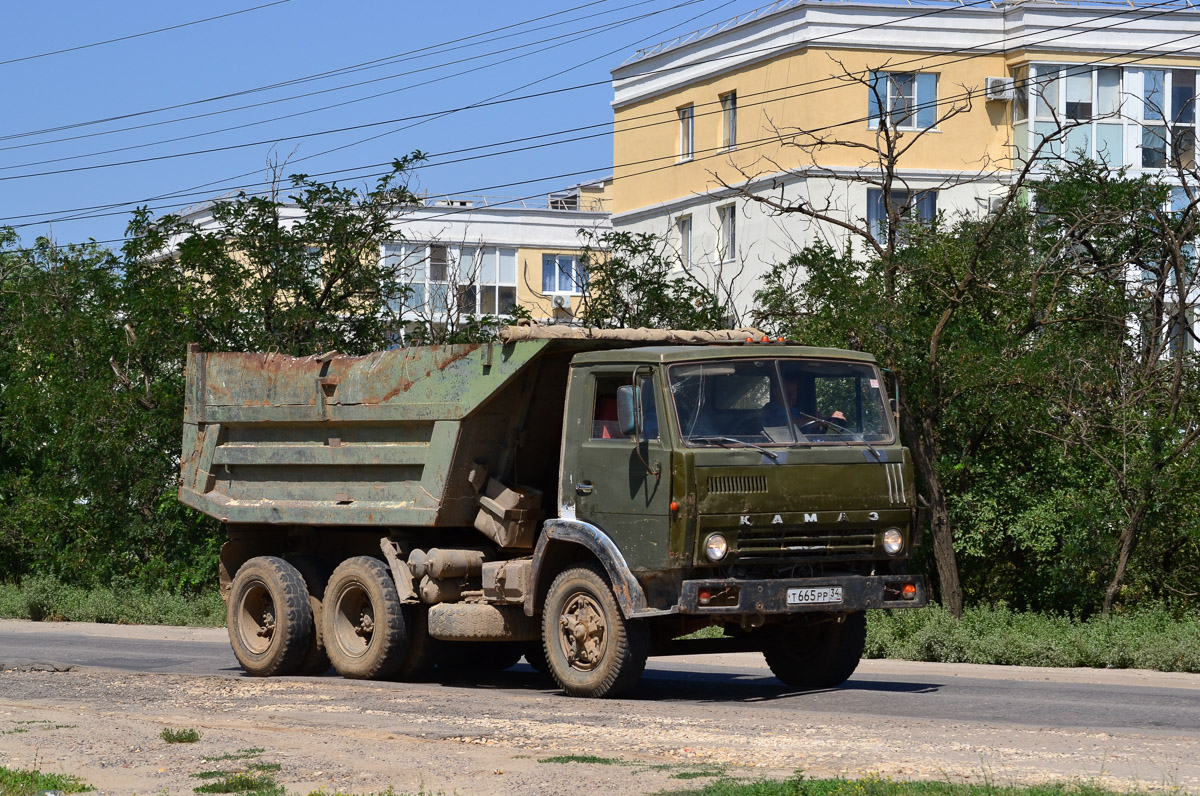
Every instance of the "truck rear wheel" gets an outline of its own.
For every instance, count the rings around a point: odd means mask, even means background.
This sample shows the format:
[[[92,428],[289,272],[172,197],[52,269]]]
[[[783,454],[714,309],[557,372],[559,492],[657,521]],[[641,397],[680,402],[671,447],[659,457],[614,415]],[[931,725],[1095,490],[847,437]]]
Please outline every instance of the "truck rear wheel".
[[[395,674],[403,662],[408,643],[407,625],[404,612],[388,567],[380,560],[360,555],[343,561],[333,572],[326,587],[322,615],[323,636],[326,652],[333,666],[343,677],[355,679],[383,679]]]
[[[832,617],[803,629],[773,638],[764,646],[764,656],[768,665],[777,678],[789,685],[810,688],[832,688],[840,685],[852,675],[858,664],[865,646],[866,630],[865,613],[860,611],[846,615],[843,621],[837,621]]]
[[[543,644],[550,673],[569,695],[600,698],[616,696],[632,688],[638,681],[644,669],[648,653],[649,635],[646,625],[636,620],[627,620],[620,611],[606,577],[590,564],[566,570],[555,578],[548,591],[543,612]]]
[[[312,676],[324,674],[332,666],[325,652],[321,623],[322,605],[325,590],[330,574],[330,567],[322,560],[313,556],[304,555],[289,557],[288,561],[294,566],[305,582],[312,616],[313,630],[303,659],[294,673],[301,675]]]
[[[442,643],[428,635],[428,605],[409,605],[404,608],[407,621],[408,636],[404,655],[394,677],[402,681],[414,681],[428,678],[437,664]]]
[[[253,677],[293,674],[303,661],[313,632],[312,613],[304,580],[292,565],[278,557],[262,556],[247,560],[238,570],[233,579],[227,609],[227,629],[233,651],[245,671]]]

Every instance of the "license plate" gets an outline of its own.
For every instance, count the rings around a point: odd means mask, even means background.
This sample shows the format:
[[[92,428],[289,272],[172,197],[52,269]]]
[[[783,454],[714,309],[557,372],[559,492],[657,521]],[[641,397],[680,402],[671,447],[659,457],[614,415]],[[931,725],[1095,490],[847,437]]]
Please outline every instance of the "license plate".
[[[828,603],[839,604],[843,602],[843,589],[839,586],[828,586],[826,587],[796,588],[788,589],[786,597],[787,604],[791,605],[806,604],[824,604]]]

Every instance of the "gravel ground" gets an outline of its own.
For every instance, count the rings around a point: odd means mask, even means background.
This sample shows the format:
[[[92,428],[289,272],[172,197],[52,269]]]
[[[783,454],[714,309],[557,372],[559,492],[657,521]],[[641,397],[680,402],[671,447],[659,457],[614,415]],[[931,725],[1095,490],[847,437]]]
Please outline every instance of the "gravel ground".
[[[679,774],[719,771],[738,778],[784,777],[801,768],[810,776],[862,776],[874,773],[901,779],[1010,782],[1081,779],[1116,786],[1200,793],[1200,738],[1196,733],[1102,732],[1007,725],[980,720],[950,722],[797,711],[771,703],[771,691],[753,699],[725,701],[707,691],[695,699],[573,700],[560,695],[531,672],[522,669],[470,681],[413,684],[354,682],[332,677],[258,680],[245,677],[126,673],[100,669],[70,669],[10,660],[0,676],[0,765],[77,775],[96,786],[101,794],[192,794],[199,772],[240,765],[211,759],[253,747],[263,750],[250,760],[280,765],[277,777],[292,794],[318,790],[366,793],[393,787],[400,793],[492,794],[572,794],[584,789],[623,794],[700,786],[705,779],[680,779]],[[1123,680],[1180,689],[1180,695],[1194,699],[1200,678],[1147,673],[1041,670],[1019,670],[1019,676],[1038,681]],[[1013,668],[940,666],[938,677],[1013,678]],[[928,677],[932,665],[867,661],[860,670],[869,673],[919,672]],[[167,744],[159,737],[163,728],[196,728],[203,738],[194,744]],[[540,762],[558,755],[590,755],[621,760],[621,764]],[[748,663],[737,656],[726,656],[734,666]]]

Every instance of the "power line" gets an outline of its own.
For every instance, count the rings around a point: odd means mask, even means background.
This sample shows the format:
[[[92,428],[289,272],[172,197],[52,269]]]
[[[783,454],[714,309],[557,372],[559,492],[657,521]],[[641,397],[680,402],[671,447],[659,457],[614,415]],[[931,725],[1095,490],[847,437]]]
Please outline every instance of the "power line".
[[[1,66],[73,52],[162,33],[239,15],[289,2],[292,0],[274,0],[267,3],[249,8],[157,29],[77,46],[0,61]]]
[[[561,15],[568,14],[610,0],[592,0],[578,6],[470,35],[372,60],[292,79],[171,105],[37,130],[0,135],[0,141],[29,137],[149,115],[196,105],[200,105],[304,83],[379,67],[406,60],[412,60],[429,51],[447,52],[473,45],[450,46]],[[149,124],[90,134],[103,135],[205,117],[325,93],[321,91],[218,111]],[[495,38],[499,40],[535,31],[542,30],[612,12],[602,12]],[[614,10],[618,11],[656,1],[641,0]],[[78,139],[66,138],[26,145],[30,146]]]
[[[460,194],[467,195],[480,194],[499,189],[585,176],[622,168],[636,167],[663,161],[668,163],[618,177],[614,176],[614,180],[632,178],[670,169],[677,165],[678,156],[675,152],[612,166],[604,166],[453,192],[449,195]],[[970,91],[941,98],[929,103],[914,104],[910,109],[914,113],[920,109],[947,105],[971,97]],[[693,162],[721,157],[730,153],[722,145],[695,150]],[[779,142],[782,136],[772,135],[767,137],[739,143],[737,150],[741,151]],[[858,117],[814,129],[809,132],[824,132],[847,126],[863,124],[871,117]],[[422,217],[424,221],[462,214],[469,214],[478,208],[454,208],[437,215]],[[1109,62],[1114,58],[1139,52],[1148,48],[1139,48],[1089,62],[1087,67]],[[479,159],[489,155],[484,155],[426,164],[423,169]],[[1122,67],[1159,57],[1162,53],[1144,55],[1144,56],[1115,64]],[[526,201],[542,196],[544,192],[497,202],[494,206]],[[1057,78],[1049,77],[1026,81],[1029,85],[1052,82]],[[1165,54],[1176,55],[1197,49],[1200,45],[1179,49]],[[359,179],[382,176],[390,172],[376,172],[356,176]],[[1184,39],[1200,37],[1200,33],[1185,35],[1171,41],[1173,43]],[[179,206],[172,204],[151,209],[165,209]],[[123,242],[131,239],[123,238],[104,242]],[[450,151],[436,156],[452,154],[458,151]]]
[[[788,88],[792,88],[829,81],[832,78],[824,78],[819,80],[809,81],[802,83],[756,93],[759,94],[774,93]],[[895,66],[900,65],[914,61],[927,61],[933,59],[942,58],[957,51],[950,51],[949,52],[932,56],[926,56],[916,59],[912,59],[908,62],[902,62],[899,64],[893,64],[890,66]],[[471,147],[464,150],[456,150],[453,152],[468,151],[490,148],[516,142],[514,141],[501,142],[475,147]],[[520,147],[514,150],[509,150],[505,152],[492,153],[491,154],[476,156],[480,158],[485,157],[492,157],[497,155],[506,154],[517,151],[525,151],[536,147]],[[780,101],[791,97],[800,96],[807,94],[818,93],[819,91],[830,90],[838,87],[833,86],[809,92],[805,92],[802,94],[794,94],[789,97],[780,97],[769,101]],[[590,127],[596,127],[601,125],[592,125],[587,127],[577,128],[573,128],[569,130],[546,134],[539,136],[533,138],[540,138],[558,134],[588,129]],[[1063,34],[1059,36],[1033,43],[1031,44],[1042,44],[1070,36],[1084,31],[1080,30],[1072,33]],[[112,207],[120,207],[135,203],[124,203],[100,206],[96,206],[91,208],[81,208],[78,210],[105,209]],[[586,138],[596,137],[598,136],[581,136],[575,139],[569,139],[565,141],[561,141],[551,142],[540,146],[549,146],[558,145],[569,142]],[[69,218],[65,219],[61,218],[47,221],[48,222],[31,222],[19,226],[29,226],[38,223],[52,223],[57,221],[70,220],[74,220]],[[427,114],[423,116],[442,115],[446,113],[455,112],[460,109],[455,109],[450,111],[443,111],[436,114]],[[958,61],[967,60],[972,57],[982,57],[983,54],[977,53],[967,58],[957,59]],[[544,96],[558,92],[540,92],[539,94],[530,96]],[[348,170],[344,169],[325,173],[329,174],[335,174]],[[634,118],[643,118],[655,116],[660,114],[646,114],[641,117]],[[582,173],[593,173],[601,169],[591,169]],[[1107,15],[1108,16],[1119,16],[1128,12],[1122,11],[1117,14]],[[669,119],[660,123],[673,123],[675,119]],[[77,218],[99,217],[94,215],[80,216]],[[170,198],[173,194],[168,194],[158,198]],[[541,178],[535,181],[543,181],[554,178]],[[1093,22],[1107,17],[1099,17],[1091,20]],[[436,165],[447,165],[444,163],[430,164],[428,167]],[[1187,38],[1191,36],[1185,36],[1173,41],[1178,41]],[[46,215],[50,213],[43,213],[39,214],[29,214],[29,216],[38,215]],[[1141,51],[1139,50],[1128,51],[1128,54]],[[513,98],[505,101],[510,101],[522,98]],[[1159,13],[1169,13],[1172,9]],[[1087,30],[1095,30],[1096,28],[1089,27]],[[743,107],[751,107],[754,105],[743,105]],[[55,211],[58,212],[76,212],[74,211]],[[943,99],[942,102],[951,101],[947,99]],[[1114,24],[1124,24],[1122,21]],[[632,128],[623,128],[624,131]],[[114,215],[112,214],[99,214],[102,215]],[[716,103],[705,103],[715,105]],[[443,154],[454,154],[452,153],[441,153]],[[185,194],[174,194],[176,196]],[[1165,2],[1159,5],[1166,5]],[[863,26],[866,27],[876,27],[874,26]],[[391,121],[383,123],[393,123]],[[643,127],[652,125],[642,125]],[[368,167],[358,167],[361,168],[370,168]],[[457,163],[462,161],[453,161]],[[171,205],[172,208],[177,205]],[[385,165],[383,164],[374,164],[377,165]],[[885,23],[877,23],[877,25]],[[745,148],[744,144],[741,148]],[[756,96],[754,95],[746,95],[749,96]],[[754,103],[757,104],[764,104],[762,103]]]
[[[357,145],[369,140],[391,134],[402,129],[407,129],[420,124],[424,123],[425,119],[410,124],[405,127],[383,133],[372,137],[320,152],[301,158],[294,162],[298,162],[315,158]],[[483,102],[487,102],[498,99],[521,88],[527,87],[552,78],[558,75],[571,71],[580,66],[595,60],[599,60],[599,58],[594,58],[571,67],[565,69],[551,75],[530,82],[521,87],[499,94],[478,103],[474,103],[473,105],[463,109],[465,110],[472,107],[481,106]],[[194,186],[183,190],[190,191],[202,188],[208,188],[242,178],[249,176],[256,172],[246,172],[234,176]],[[676,24],[668,27],[652,35],[657,36],[667,32],[680,25]],[[688,0],[670,8],[672,9],[692,4],[695,0]],[[156,201],[160,199],[169,197],[173,194],[170,193],[152,198],[147,201]],[[694,21],[705,15],[701,14],[679,24],[686,24]],[[731,4],[735,0],[728,0],[717,8],[721,8]],[[618,52],[625,49],[633,45],[629,45],[612,52]],[[635,44],[645,40],[646,36],[639,40]],[[444,113],[440,116],[450,115],[450,113]],[[553,46],[562,46],[562,44]]]
[[[499,100],[493,99],[445,110],[412,115],[391,119],[312,132],[219,147],[122,161],[63,169],[29,173],[17,175],[0,176],[0,181],[10,181],[29,178],[56,175],[139,164],[164,160],[202,155],[272,144],[352,131],[417,120],[427,120],[467,110],[535,98],[540,98],[579,89],[593,87],[604,84],[609,81],[596,81],[591,83],[581,84],[569,87]],[[836,75],[769,90],[774,92],[835,81],[835,85],[820,89],[808,94],[817,93],[827,90],[833,90],[839,87],[836,83]],[[960,48],[946,53],[912,59],[895,64],[891,66],[902,66],[907,65],[914,61],[924,62],[965,51],[968,48]],[[1041,44],[1080,34],[1082,30],[1035,42]],[[944,62],[940,64],[953,63],[977,57],[985,57],[984,53],[975,53],[967,58]],[[0,171],[22,167],[22,165],[38,165],[36,164],[23,164],[11,166],[0,167]],[[1103,19],[1127,13],[1124,9],[1116,14],[1106,15],[1092,20]],[[1149,7],[1173,4],[1176,0],[1165,0]],[[929,16],[928,15],[946,10],[938,9],[921,15],[917,17]],[[307,160],[337,149],[306,157]],[[1159,14],[1169,13],[1178,7],[1159,12]],[[826,37],[845,33],[839,32],[832,34],[826,34]],[[977,3],[990,2],[990,0],[976,0]],[[861,29],[868,29],[876,26],[861,26]],[[744,96],[757,96],[764,91]],[[773,101],[780,101],[789,97],[782,97]],[[668,119],[663,123],[671,123],[674,119]],[[597,60],[606,54],[591,60]],[[886,23],[876,23],[877,26]],[[1086,30],[1096,30],[1090,27]],[[825,37],[816,37],[814,40]],[[794,97],[803,95],[791,95]]]
[[[0,172],[14,169],[82,159],[120,152],[147,148],[168,143],[208,136],[282,120],[318,112],[381,97],[418,87],[424,87],[434,83],[460,76],[480,68],[487,68],[516,59],[507,58],[467,70],[462,71],[418,83],[412,84],[384,92],[304,111],[200,133],[162,140],[101,151],[4,166],[0,166]],[[644,19],[652,15],[642,15],[570,33],[563,35],[570,36],[576,36],[579,38],[566,40],[555,46],[561,46],[572,43],[587,35],[592,35],[627,23]],[[505,50],[499,50],[474,56],[456,61],[436,64],[396,75],[376,79],[368,82],[375,82],[441,68],[471,61],[503,52],[511,52],[513,48],[509,47]],[[199,116],[207,116],[286,101],[296,97],[289,97],[215,112],[211,114],[202,114]],[[553,41],[561,37],[547,38],[519,45],[516,49],[525,49],[535,47]],[[341,131],[358,128],[340,128],[337,130],[313,133],[281,139],[271,140],[289,140]],[[103,133],[96,133],[62,139],[56,139],[52,142],[82,139],[119,131],[108,131]],[[593,87],[606,84],[610,81],[605,80],[569,87],[573,90]],[[8,147],[0,147],[0,151],[37,146],[51,142],[37,142]],[[363,84],[359,83],[348,86],[336,87],[299,96],[310,96],[351,87]],[[417,115],[373,123],[378,125],[394,123],[398,121],[419,118],[423,115]],[[455,111],[439,111],[425,116],[435,116]],[[142,125],[134,128],[124,128],[124,130],[139,129],[156,125]],[[252,146],[267,142],[259,142],[238,146]],[[689,0],[684,4],[699,2],[703,0]],[[165,124],[180,120],[172,120],[154,124]],[[655,0],[643,0],[639,5]],[[129,165],[128,162],[119,165]]]

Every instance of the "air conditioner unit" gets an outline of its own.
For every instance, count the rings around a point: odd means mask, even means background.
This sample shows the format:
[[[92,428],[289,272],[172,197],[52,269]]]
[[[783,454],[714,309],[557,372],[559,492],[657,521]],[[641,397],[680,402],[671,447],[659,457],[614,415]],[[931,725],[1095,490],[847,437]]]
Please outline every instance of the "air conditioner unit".
[[[556,295],[552,297],[552,304],[557,309],[565,309],[569,307],[569,298],[564,295]]]
[[[1011,101],[1014,97],[1014,80],[1003,77],[987,77],[985,85],[985,97],[987,101]]]

